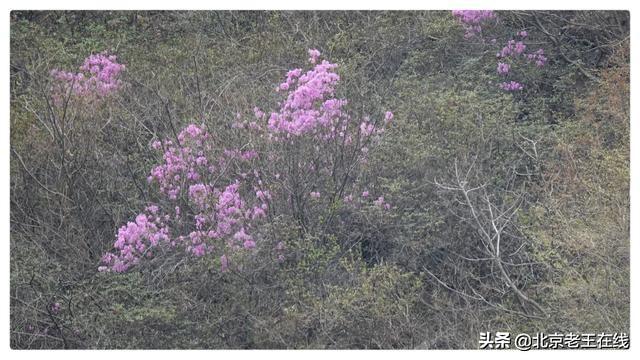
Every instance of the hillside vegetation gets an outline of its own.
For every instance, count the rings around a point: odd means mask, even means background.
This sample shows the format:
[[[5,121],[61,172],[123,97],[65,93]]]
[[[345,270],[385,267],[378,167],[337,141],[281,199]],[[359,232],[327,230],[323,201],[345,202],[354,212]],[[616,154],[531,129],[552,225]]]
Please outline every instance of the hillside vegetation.
[[[605,11],[555,12],[516,11],[306,12],[42,12],[11,12],[10,225],[11,348],[17,349],[84,348],[317,348],[477,348],[480,331],[591,333],[629,331],[629,13]]]

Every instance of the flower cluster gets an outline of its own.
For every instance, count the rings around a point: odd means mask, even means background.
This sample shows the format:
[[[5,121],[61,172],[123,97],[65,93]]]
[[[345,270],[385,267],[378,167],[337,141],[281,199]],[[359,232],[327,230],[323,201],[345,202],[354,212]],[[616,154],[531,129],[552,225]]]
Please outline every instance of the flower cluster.
[[[533,53],[527,54],[526,57],[529,61],[535,62],[536,66],[538,67],[542,67],[546,64],[547,60],[546,56],[544,54],[544,49],[540,48]]]
[[[268,120],[268,129],[276,136],[281,134],[288,138],[292,136],[299,136],[309,133],[316,133],[321,128],[345,126],[345,118],[341,108],[347,104],[346,100],[330,98],[340,77],[335,71],[337,65],[324,60],[303,75],[301,68],[289,71],[285,80],[278,87],[278,91],[288,91],[287,97],[277,112],[272,112]],[[320,54],[318,50],[310,50],[310,62],[315,64]],[[256,116],[260,118],[260,112],[256,110]]]
[[[119,78],[121,73],[125,70],[125,65],[117,63],[117,56],[104,53],[94,54],[86,58],[83,64],[80,68],[80,72],[75,73],[54,69],[50,72],[53,80],[52,90],[52,97],[55,105],[61,105],[69,95],[77,96],[87,101],[91,101],[101,99],[107,97],[121,88],[123,84]]]
[[[526,53],[527,47],[523,40],[528,37],[528,32],[524,31],[520,31],[516,35],[522,39],[517,41],[513,39],[509,40],[505,46],[498,52],[496,56],[500,59],[509,58],[515,58],[522,56],[527,60],[531,62],[535,62],[536,66],[542,67],[546,64],[547,60],[544,54],[544,50],[541,48],[532,53]]]
[[[169,215],[161,215],[157,206],[153,205],[147,207],[146,212],[137,215],[134,221],[129,222],[118,230],[117,236],[114,245],[115,253],[108,252],[101,258],[102,265],[97,269],[101,272],[109,271],[120,272],[126,271],[133,266],[139,263],[140,259],[153,256],[152,249],[161,244],[169,244],[171,240],[169,236],[169,229],[166,223],[169,219]],[[171,245],[175,246],[175,242]]]
[[[288,71],[282,83],[277,86],[276,92],[284,92],[286,96],[277,110],[268,113],[257,107],[252,110],[256,120],[248,121],[243,119],[242,115],[238,113],[235,120],[231,126],[235,129],[247,129],[261,132],[266,135],[269,140],[276,142],[285,142],[296,138],[309,137],[316,140],[328,141],[337,140],[349,145],[364,137],[369,137],[382,134],[385,129],[372,122],[368,116],[363,117],[358,127],[352,126],[353,122],[351,117],[345,110],[348,100],[334,97],[335,88],[341,77],[335,72],[338,66],[325,60],[319,61],[321,54],[317,49],[309,49],[309,62],[314,66],[306,72],[299,68]],[[393,118],[393,113],[387,112],[384,117],[384,125],[388,125]]]
[[[482,32],[482,24],[489,20],[496,18],[495,13],[491,10],[453,10],[452,12],[453,16],[457,18],[460,22],[465,30],[465,38],[469,38]]]
[[[250,186],[251,179],[247,172],[232,173],[229,168],[239,168],[238,163],[257,157],[257,152],[226,149],[216,156],[212,138],[204,126],[190,124],[179,133],[176,140],[155,141],[150,145],[154,150],[163,151],[163,162],[152,169],[147,181],[152,185],[156,185],[171,206],[166,207],[170,210],[162,215],[158,206],[154,204],[147,207],[146,211],[119,229],[113,251],[104,255],[99,271],[123,272],[138,264],[144,257],[152,257],[158,248],[167,249],[182,247],[189,254],[198,257],[217,251],[224,256],[223,269],[228,266],[227,252],[242,249],[252,249],[257,245],[249,230],[254,222],[265,217],[271,197],[269,191],[254,186],[255,198],[251,206],[241,194],[241,188]],[[229,182],[221,188],[214,180],[220,180],[225,173],[229,173]],[[189,205],[180,207],[185,202]]]
[[[156,140],[151,143],[151,147],[162,154],[162,162],[152,169],[148,178],[149,185],[157,187],[164,205],[151,204],[132,221],[119,228],[113,251],[104,255],[99,271],[124,272],[139,264],[142,260],[172,249],[181,248],[191,256],[200,257],[210,255],[219,256],[221,271],[226,271],[232,266],[233,254],[240,251],[248,251],[260,246],[261,223],[279,208],[288,210],[299,207],[273,203],[304,198],[305,192],[314,202],[314,207],[320,208],[336,194],[335,189],[327,189],[328,179],[338,176],[339,166],[331,161],[339,160],[343,170],[345,193],[356,191],[355,180],[356,165],[365,163],[370,146],[374,145],[394,118],[393,113],[387,111],[381,121],[375,121],[366,116],[355,122],[345,110],[346,100],[334,98],[334,90],[340,78],[335,70],[338,65],[319,60],[320,51],[312,49],[309,53],[309,61],[314,67],[305,73],[300,68],[289,71],[277,91],[285,93],[285,98],[269,116],[258,107],[253,109],[254,121],[242,121],[242,115],[238,114],[232,128],[236,131],[248,131],[247,138],[258,132],[262,140],[245,144],[237,148],[220,148],[204,125],[189,124],[174,139]],[[316,173],[303,182],[304,192],[294,195],[290,192],[300,180],[299,174]],[[273,250],[279,263],[285,260],[285,246],[280,242]],[[295,163],[285,156],[287,151],[301,152],[301,148],[306,149]],[[384,209],[392,207],[381,196],[372,203]],[[342,157],[318,156],[324,151],[342,151]]]
[[[228,185],[221,191],[211,187],[198,184],[190,187],[200,189],[195,191],[200,210],[194,217],[195,223],[195,230],[190,232],[188,236],[180,236],[179,241],[185,242],[187,251],[196,256],[202,256],[215,250],[214,244],[226,239],[227,250],[237,250],[241,248],[250,249],[254,248],[256,244],[253,237],[246,232],[250,221],[265,216],[266,203],[260,206],[249,207],[239,193],[240,184],[238,180]],[[208,199],[203,202],[202,198]],[[211,206],[208,204],[216,204]]]
[[[391,204],[385,201],[384,196],[381,196],[373,202],[375,206],[377,206],[386,210],[388,210],[391,208]]]
[[[147,179],[149,183],[157,182],[160,191],[165,194],[172,200],[176,200],[179,196],[187,183],[192,184],[197,182],[201,179],[203,174],[215,171],[216,168],[206,156],[212,151],[211,144],[207,141],[211,138],[204,128],[191,124],[181,131],[178,136],[177,143],[171,140],[165,140],[164,142],[156,141],[152,143],[152,148],[157,150],[165,148],[163,156],[164,163],[157,166],[152,170],[150,175]]]
[[[499,84],[500,88],[506,91],[518,91],[523,90],[524,86],[520,83],[515,81],[512,81],[508,82],[503,82]]]
[[[507,43],[496,56],[499,58],[514,57],[518,56],[524,53],[526,49],[526,46],[523,41],[518,41],[511,39]]]
[[[510,69],[510,65],[507,63],[498,62],[497,69],[498,74],[499,74],[503,75],[508,73]]]

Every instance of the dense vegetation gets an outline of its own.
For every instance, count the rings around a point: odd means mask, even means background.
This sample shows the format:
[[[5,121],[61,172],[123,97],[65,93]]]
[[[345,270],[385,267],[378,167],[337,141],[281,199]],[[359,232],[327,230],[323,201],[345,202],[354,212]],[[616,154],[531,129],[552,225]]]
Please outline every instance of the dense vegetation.
[[[12,12],[11,17],[11,290],[11,348],[476,348],[479,331],[544,332],[629,332],[629,14],[625,12],[450,12],[215,12]]]

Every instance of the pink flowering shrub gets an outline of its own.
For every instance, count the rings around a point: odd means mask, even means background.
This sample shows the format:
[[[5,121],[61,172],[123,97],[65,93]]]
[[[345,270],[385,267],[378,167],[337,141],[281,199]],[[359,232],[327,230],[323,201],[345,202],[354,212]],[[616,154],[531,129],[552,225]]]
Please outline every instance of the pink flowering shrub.
[[[293,217],[302,227],[314,227],[314,214],[323,212],[338,202],[354,208],[367,202],[386,211],[393,207],[380,194],[375,201],[369,199],[369,184],[361,178],[371,148],[375,148],[393,118],[393,113],[387,112],[376,121],[367,115],[357,116],[348,111],[348,100],[334,96],[340,77],[335,71],[338,66],[325,60],[319,61],[320,51],[308,50],[312,68],[305,72],[301,69],[291,69],[275,91],[283,97],[276,110],[266,112],[255,106],[249,122],[240,113],[230,128],[241,134],[239,147],[225,147],[202,125],[190,124],[179,133],[175,139],[155,140],[150,147],[163,154],[161,163],[152,168],[147,180],[150,185],[156,188],[161,198],[159,203],[150,204],[141,214],[118,230],[113,250],[103,256],[99,271],[125,272],[147,258],[152,258],[169,251],[182,251],[193,257],[210,256],[219,260],[221,270],[225,271],[233,265],[234,254],[249,251],[261,246],[261,225],[271,217],[280,215]],[[272,250],[278,262],[285,261],[286,248],[280,241]],[[353,200],[357,192],[363,192],[363,197]]]
[[[248,161],[254,157],[253,152],[234,150],[217,151],[212,137],[204,126],[192,124],[181,131],[175,140],[154,141],[151,146],[162,153],[163,162],[152,169],[148,181],[150,185],[155,186],[162,197],[165,206],[150,204],[143,213],[137,215],[134,222],[130,222],[119,229],[113,251],[104,255],[99,270],[121,272],[126,271],[146,257],[153,257],[157,253],[179,248],[196,257],[214,253],[223,257],[221,266],[225,267],[226,252],[254,248],[256,244],[252,232],[259,220],[265,217],[271,197],[269,191],[252,185],[258,172],[244,172],[249,168]]]
[[[540,48],[533,52],[527,53],[527,46],[525,42],[529,35],[527,31],[523,30],[516,33],[516,39],[511,39],[507,41],[506,45],[499,50],[496,55],[498,60],[496,70],[497,74],[504,80],[497,85],[501,89],[508,92],[520,91],[524,89],[524,84],[515,80],[507,79],[513,76],[513,69],[526,66],[528,64],[533,64],[539,68],[543,67],[548,62],[543,49]],[[452,14],[462,25],[465,30],[465,38],[482,35],[482,24],[489,20],[497,19],[495,13],[489,10],[453,10]],[[489,44],[496,44],[496,39],[492,39]]]
[[[544,66],[547,61],[542,48],[537,49],[534,53],[526,53],[527,46],[524,42],[528,35],[528,32],[524,31],[520,31],[517,35],[520,39],[517,41],[513,39],[509,40],[507,43],[496,55],[498,59],[497,73],[504,77],[508,77],[512,66],[517,65],[521,67],[527,64],[535,64],[535,66],[539,68]],[[518,91],[524,88],[523,84],[512,80],[499,83],[500,88],[506,91]]]
[[[335,71],[339,66],[325,60],[319,61],[320,51],[313,49],[309,51],[309,62],[314,66],[306,72],[298,68],[288,72],[283,82],[278,85],[276,92],[283,94],[283,100],[277,109],[266,112],[259,108],[254,108],[254,120],[249,121],[238,119],[233,126],[244,129],[265,141],[266,161],[260,164],[267,174],[276,174],[271,180],[275,186],[284,209],[293,209],[293,216],[304,224],[314,220],[306,215],[310,207],[325,206],[339,201],[350,206],[357,206],[358,202],[353,200],[353,195],[366,189],[366,185],[360,181],[362,171],[366,166],[371,148],[375,148],[393,119],[393,113],[387,111],[381,118],[373,119],[367,114],[358,116],[349,111],[349,100],[334,96],[341,76]]]
[[[125,70],[125,64],[118,64],[116,55],[110,55],[106,52],[94,54],[87,57],[77,73],[54,69],[50,72],[53,82],[51,90],[53,102],[56,106],[62,105],[65,99],[70,96],[74,96],[88,102],[93,102],[109,96],[121,88],[123,84],[119,78],[121,73]]]

